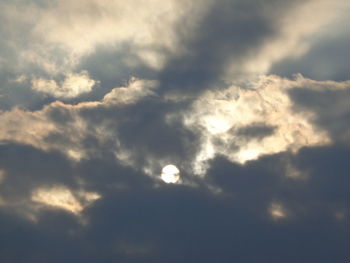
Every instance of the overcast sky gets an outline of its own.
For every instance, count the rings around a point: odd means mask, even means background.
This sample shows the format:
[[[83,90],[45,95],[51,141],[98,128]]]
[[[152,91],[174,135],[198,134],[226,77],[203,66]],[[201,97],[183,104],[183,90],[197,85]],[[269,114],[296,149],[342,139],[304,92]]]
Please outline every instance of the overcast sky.
[[[350,257],[350,2],[345,0],[5,0],[0,1],[0,260],[5,263],[148,263],[252,263],[330,263],[349,263]]]

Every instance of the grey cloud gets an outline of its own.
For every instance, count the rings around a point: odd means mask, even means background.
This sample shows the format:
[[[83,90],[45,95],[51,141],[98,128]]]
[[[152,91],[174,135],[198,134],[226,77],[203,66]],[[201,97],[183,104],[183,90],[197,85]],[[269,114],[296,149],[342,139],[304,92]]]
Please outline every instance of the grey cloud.
[[[192,132],[184,126],[180,113],[188,108],[188,102],[171,102],[159,97],[155,92],[156,82],[134,79],[129,82],[128,86],[114,89],[104,97],[102,101],[87,102],[73,105],[56,102],[46,106],[41,110],[32,112],[20,110],[5,112],[2,116],[5,126],[2,135],[2,139],[28,144],[47,151],[58,150],[76,161],[92,158],[103,155],[107,153],[112,154],[121,162],[133,166],[137,169],[149,169],[151,175],[160,171],[161,165],[170,162],[182,163],[184,158],[190,161],[197,150],[196,143],[197,139]],[[31,129],[29,135],[27,129]],[[24,130],[19,129],[20,125]]]
[[[1,185],[1,196],[5,201],[5,203],[20,203],[24,200],[30,199],[31,191],[42,186],[53,186],[56,184],[68,185],[76,189],[77,185],[76,179],[73,174],[72,164],[63,156],[59,153],[46,153],[28,146],[8,143],[0,146],[0,166],[5,172],[5,178]]]
[[[165,2],[154,0],[145,6],[138,2],[134,3],[124,3],[92,0],[71,2],[53,1],[33,1],[24,3],[3,1],[1,5],[2,22],[0,30],[2,34],[0,56],[2,72],[8,71],[4,79],[7,83],[1,86],[3,100],[7,105],[2,104],[2,108],[7,109],[20,105],[30,109],[37,109],[52,101],[41,94],[35,94],[28,91],[31,87],[35,90],[53,95],[66,101],[75,103],[86,100],[100,98],[110,90],[106,76],[95,74],[96,70],[91,70],[94,75],[102,78],[103,88],[90,96],[84,95],[77,99],[76,85],[71,93],[72,85],[58,85],[62,80],[81,74],[80,65],[84,63],[84,59],[101,47],[108,48],[108,52],[125,53],[124,46],[130,51],[123,56],[123,61],[119,61],[119,65],[113,65],[113,73],[118,74],[122,71],[127,72],[124,81],[135,75],[134,67],[144,68],[140,71],[153,71],[162,64],[167,52],[174,52],[176,39],[172,31],[173,24],[183,15],[177,11],[186,12],[187,5],[179,1],[169,1]],[[23,76],[28,80],[19,87],[10,83],[12,79],[16,79]],[[120,78],[113,78],[113,86],[120,84]],[[163,22],[155,27],[153,20],[159,20]],[[107,65],[102,65],[106,72]],[[99,78],[90,80],[98,82]],[[122,25],[125,30],[119,30]],[[90,91],[86,87],[83,91]],[[162,33],[162,38],[157,37]],[[26,100],[30,97],[30,102]]]
[[[11,215],[2,212],[1,218],[7,227],[8,231],[1,227],[1,232],[4,239],[1,248],[6,259],[21,263],[21,256],[37,261],[39,257],[52,262],[63,260],[79,262],[143,262],[148,259],[157,262],[170,262],[189,261],[192,257],[203,262],[211,262],[218,259],[222,262],[242,261],[283,262],[307,261],[328,262],[329,258],[340,263],[349,261],[347,245],[349,241],[348,218],[338,220],[335,214],[340,208],[347,209],[349,200],[346,188],[347,180],[345,174],[349,167],[345,157],[348,153],[348,149],[341,146],[329,147],[304,149],[297,155],[272,155],[249,163],[244,166],[236,165],[221,157],[213,160],[207,179],[225,189],[223,194],[216,195],[205,189],[170,185],[156,188],[144,181],[144,177],[133,173],[132,169],[120,169],[110,158],[81,163],[78,171],[92,175],[84,177],[92,188],[99,188],[104,197],[84,211],[89,223],[85,226],[77,225],[74,219],[58,211],[48,210],[43,212],[36,226]],[[313,167],[312,174],[308,181],[289,179],[282,175],[283,162],[287,158],[302,170]],[[268,217],[268,208],[271,201],[279,201],[291,212],[289,217],[278,222]],[[32,240],[27,250],[20,240],[27,240]],[[20,255],[14,251],[21,251]]]
[[[298,262],[349,263],[350,226],[349,163],[349,82],[317,81],[297,75],[289,79],[274,75],[267,75],[267,71],[288,74],[303,71],[299,63],[306,65],[325,59],[324,50],[338,46],[345,50],[347,36],[327,41],[322,37],[318,44],[314,34],[326,22],[338,17],[339,5],[346,1],[255,0],[183,1],[95,1],[34,1],[2,1],[0,33],[4,36],[0,41],[0,204],[0,254],[4,262],[82,262],[86,263],[189,262],[246,262],[293,263]],[[77,88],[60,90],[59,83],[84,71],[96,84],[90,92],[68,95]],[[339,62],[332,72],[315,65],[315,77],[346,78],[345,63],[336,51],[330,57],[332,64]],[[179,184],[167,184],[160,179],[162,166],[172,163],[178,167],[182,176]],[[42,93],[34,92],[33,80],[43,80],[44,85],[35,86]],[[285,58],[298,58],[292,67]],[[50,80],[57,84],[47,89]],[[64,101],[54,101],[54,94]]]
[[[237,76],[243,75],[247,73],[242,66],[251,54],[257,53],[263,44],[268,41],[279,35],[280,31],[276,23],[294,7],[300,1],[228,1],[224,0],[213,3],[210,8],[197,27],[194,32],[188,32],[182,24],[179,25],[179,31],[182,35],[186,50],[183,55],[176,56],[168,61],[159,77],[165,89],[176,90],[181,90],[181,92],[195,93],[199,91],[221,85],[227,72],[228,68],[233,61],[235,68],[233,73]]]
[[[43,150],[58,150],[76,161],[101,155],[105,152],[114,154],[119,161],[139,169],[148,169],[150,174],[160,170],[162,165],[173,162],[182,163],[186,171],[193,171],[197,174],[205,174],[205,163],[219,154],[223,154],[233,161],[243,163],[250,160],[259,158],[263,155],[285,151],[298,151],[302,146],[327,144],[330,140],[324,130],[313,125],[312,110],[292,111],[293,104],[287,92],[293,89],[302,90],[313,90],[318,87],[322,89],[348,89],[348,83],[326,82],[317,82],[299,77],[293,80],[283,79],[276,76],[262,76],[260,80],[250,84],[250,89],[233,86],[221,90],[205,92],[197,98],[174,98],[160,95],[158,83],[154,81],[133,79],[124,87],[115,88],[98,101],[84,102],[74,105],[57,102],[45,106],[42,110],[34,111],[13,110],[0,115],[5,126],[1,134],[1,138],[31,145]],[[29,134],[23,129],[31,129]]]
[[[309,78],[323,81],[327,80],[344,81],[349,78],[349,63],[348,65],[349,59],[348,47],[350,39],[349,31],[347,30],[347,26],[349,23],[348,13],[350,9],[350,4],[346,1],[340,1],[341,9],[335,13],[337,13],[336,19],[333,19],[321,27],[315,32],[308,37],[311,46],[303,55],[292,58],[283,59],[283,60],[276,64],[270,69],[270,73],[277,74],[283,76],[290,76],[298,72]]]
[[[237,132],[238,135],[241,136],[249,138],[253,138],[260,139],[273,134],[276,127],[272,126],[265,125],[264,123],[257,123],[244,127],[240,128]]]
[[[341,36],[341,40],[337,38],[335,39],[328,39],[317,42],[311,50],[305,55],[296,59],[284,60],[273,67],[270,72],[282,76],[291,76],[297,72],[302,74],[306,77],[318,80],[330,80],[343,81],[349,79],[350,72],[349,71],[349,62],[350,60],[348,50],[350,40],[349,36]]]
[[[313,122],[320,127],[328,132],[334,141],[341,141],[347,143],[349,136],[348,132],[350,123],[349,124],[350,108],[348,101],[350,97],[349,89],[334,89],[330,86],[323,89],[316,82],[309,85],[313,85],[314,89],[306,89],[301,87],[297,89],[292,89],[289,93],[295,104],[293,108],[297,111],[309,110],[315,114]],[[348,86],[348,82],[343,82],[344,86]]]

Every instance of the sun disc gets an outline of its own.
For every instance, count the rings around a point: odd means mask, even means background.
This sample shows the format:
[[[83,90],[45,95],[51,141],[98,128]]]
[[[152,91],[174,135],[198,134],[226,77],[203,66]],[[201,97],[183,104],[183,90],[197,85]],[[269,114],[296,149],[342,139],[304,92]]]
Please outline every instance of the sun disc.
[[[180,172],[178,168],[174,165],[170,164],[163,167],[161,175],[161,179],[166,183],[177,183],[180,178]]]

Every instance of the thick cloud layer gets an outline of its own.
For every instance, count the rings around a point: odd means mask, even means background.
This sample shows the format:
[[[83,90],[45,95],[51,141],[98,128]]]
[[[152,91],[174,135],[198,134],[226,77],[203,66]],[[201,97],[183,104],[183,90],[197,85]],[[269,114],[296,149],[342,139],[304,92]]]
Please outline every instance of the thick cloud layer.
[[[348,6],[346,0],[328,1],[271,0],[141,1],[57,1],[28,1],[1,1],[0,6],[0,81],[0,255],[4,262],[256,262],[349,262],[350,229],[349,148],[350,79],[346,71]],[[179,170],[179,180],[161,180],[162,168],[170,163]]]

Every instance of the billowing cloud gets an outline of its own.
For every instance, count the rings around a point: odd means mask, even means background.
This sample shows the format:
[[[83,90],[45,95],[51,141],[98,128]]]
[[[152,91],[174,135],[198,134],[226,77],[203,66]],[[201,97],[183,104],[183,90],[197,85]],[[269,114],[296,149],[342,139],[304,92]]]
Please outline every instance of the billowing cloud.
[[[91,135],[103,141],[104,139],[114,137],[113,130],[108,131],[108,123],[113,120],[105,120],[108,122],[103,125],[94,129],[89,129],[92,127],[89,118],[84,119],[83,112],[91,110],[97,112],[102,108],[106,108],[114,106],[118,107],[134,103],[141,98],[152,94],[152,90],[155,86],[155,83],[133,79],[127,88],[125,87],[115,88],[100,101],[90,102],[85,102],[74,105],[65,104],[58,101],[46,106],[41,110],[33,112],[16,109],[6,112],[2,112],[1,118],[5,128],[1,132],[1,139],[27,144],[45,150],[58,149],[75,159],[80,159],[87,155],[82,144],[85,138]]]
[[[185,123],[191,129],[195,129],[197,134],[201,134],[201,149],[197,156],[194,167],[197,173],[203,173],[205,169],[204,163],[218,154],[226,155],[230,160],[241,163],[258,158],[264,154],[272,154],[287,150],[296,151],[305,146],[322,145],[330,142],[327,133],[312,124],[313,115],[312,111],[294,112],[293,103],[288,95],[288,91],[300,87],[318,89],[324,87],[327,83],[310,81],[300,77],[294,80],[282,79],[276,76],[265,76],[243,88],[232,86],[223,90],[206,92],[194,102],[192,110],[185,115]],[[340,87],[348,89],[350,85],[346,82],[328,86],[330,90]]]
[[[144,157],[145,163],[137,161],[142,153],[142,148],[128,149],[129,139],[124,135],[124,131],[130,121],[118,115],[120,119],[114,119],[115,115],[108,114],[112,110],[123,112],[130,118],[142,123],[143,111],[133,112],[132,105],[138,106],[143,99],[152,98],[162,101],[174,100],[179,110],[171,112],[164,112],[163,125],[171,127],[175,121],[182,125],[184,129],[190,131],[197,136],[199,143],[197,152],[188,151],[187,169],[198,174],[203,174],[207,168],[206,163],[217,155],[224,155],[234,162],[242,163],[259,158],[263,155],[287,151],[296,152],[303,147],[329,144],[332,140],[326,130],[315,123],[317,116],[314,111],[304,108],[296,109],[293,105],[293,101],[289,96],[290,92],[301,90],[337,92],[339,90],[349,90],[349,82],[327,82],[308,80],[299,75],[294,79],[285,79],[274,76],[262,76],[261,78],[242,87],[236,86],[206,92],[191,102],[185,111],[180,106],[186,98],[163,98],[157,94],[157,82],[136,79],[132,79],[126,87],[115,88],[100,101],[86,102],[72,105],[55,102],[36,112],[32,112],[16,109],[10,112],[3,112],[1,117],[7,128],[2,130],[2,139],[28,144],[43,150],[59,150],[74,159],[78,160],[100,154],[106,145],[110,145],[108,151],[114,152],[118,160],[141,169],[150,169],[148,173],[153,174],[162,167],[162,163],[167,163],[172,161],[169,157],[173,155],[171,148],[157,162],[157,148],[148,147],[148,156]],[[90,148],[86,143],[89,138],[94,139],[99,147]],[[143,130],[134,130],[135,136],[142,136]],[[142,124],[139,129],[147,129],[148,124]],[[154,127],[154,133],[161,132],[160,128]],[[163,132],[169,133],[170,129]]]

